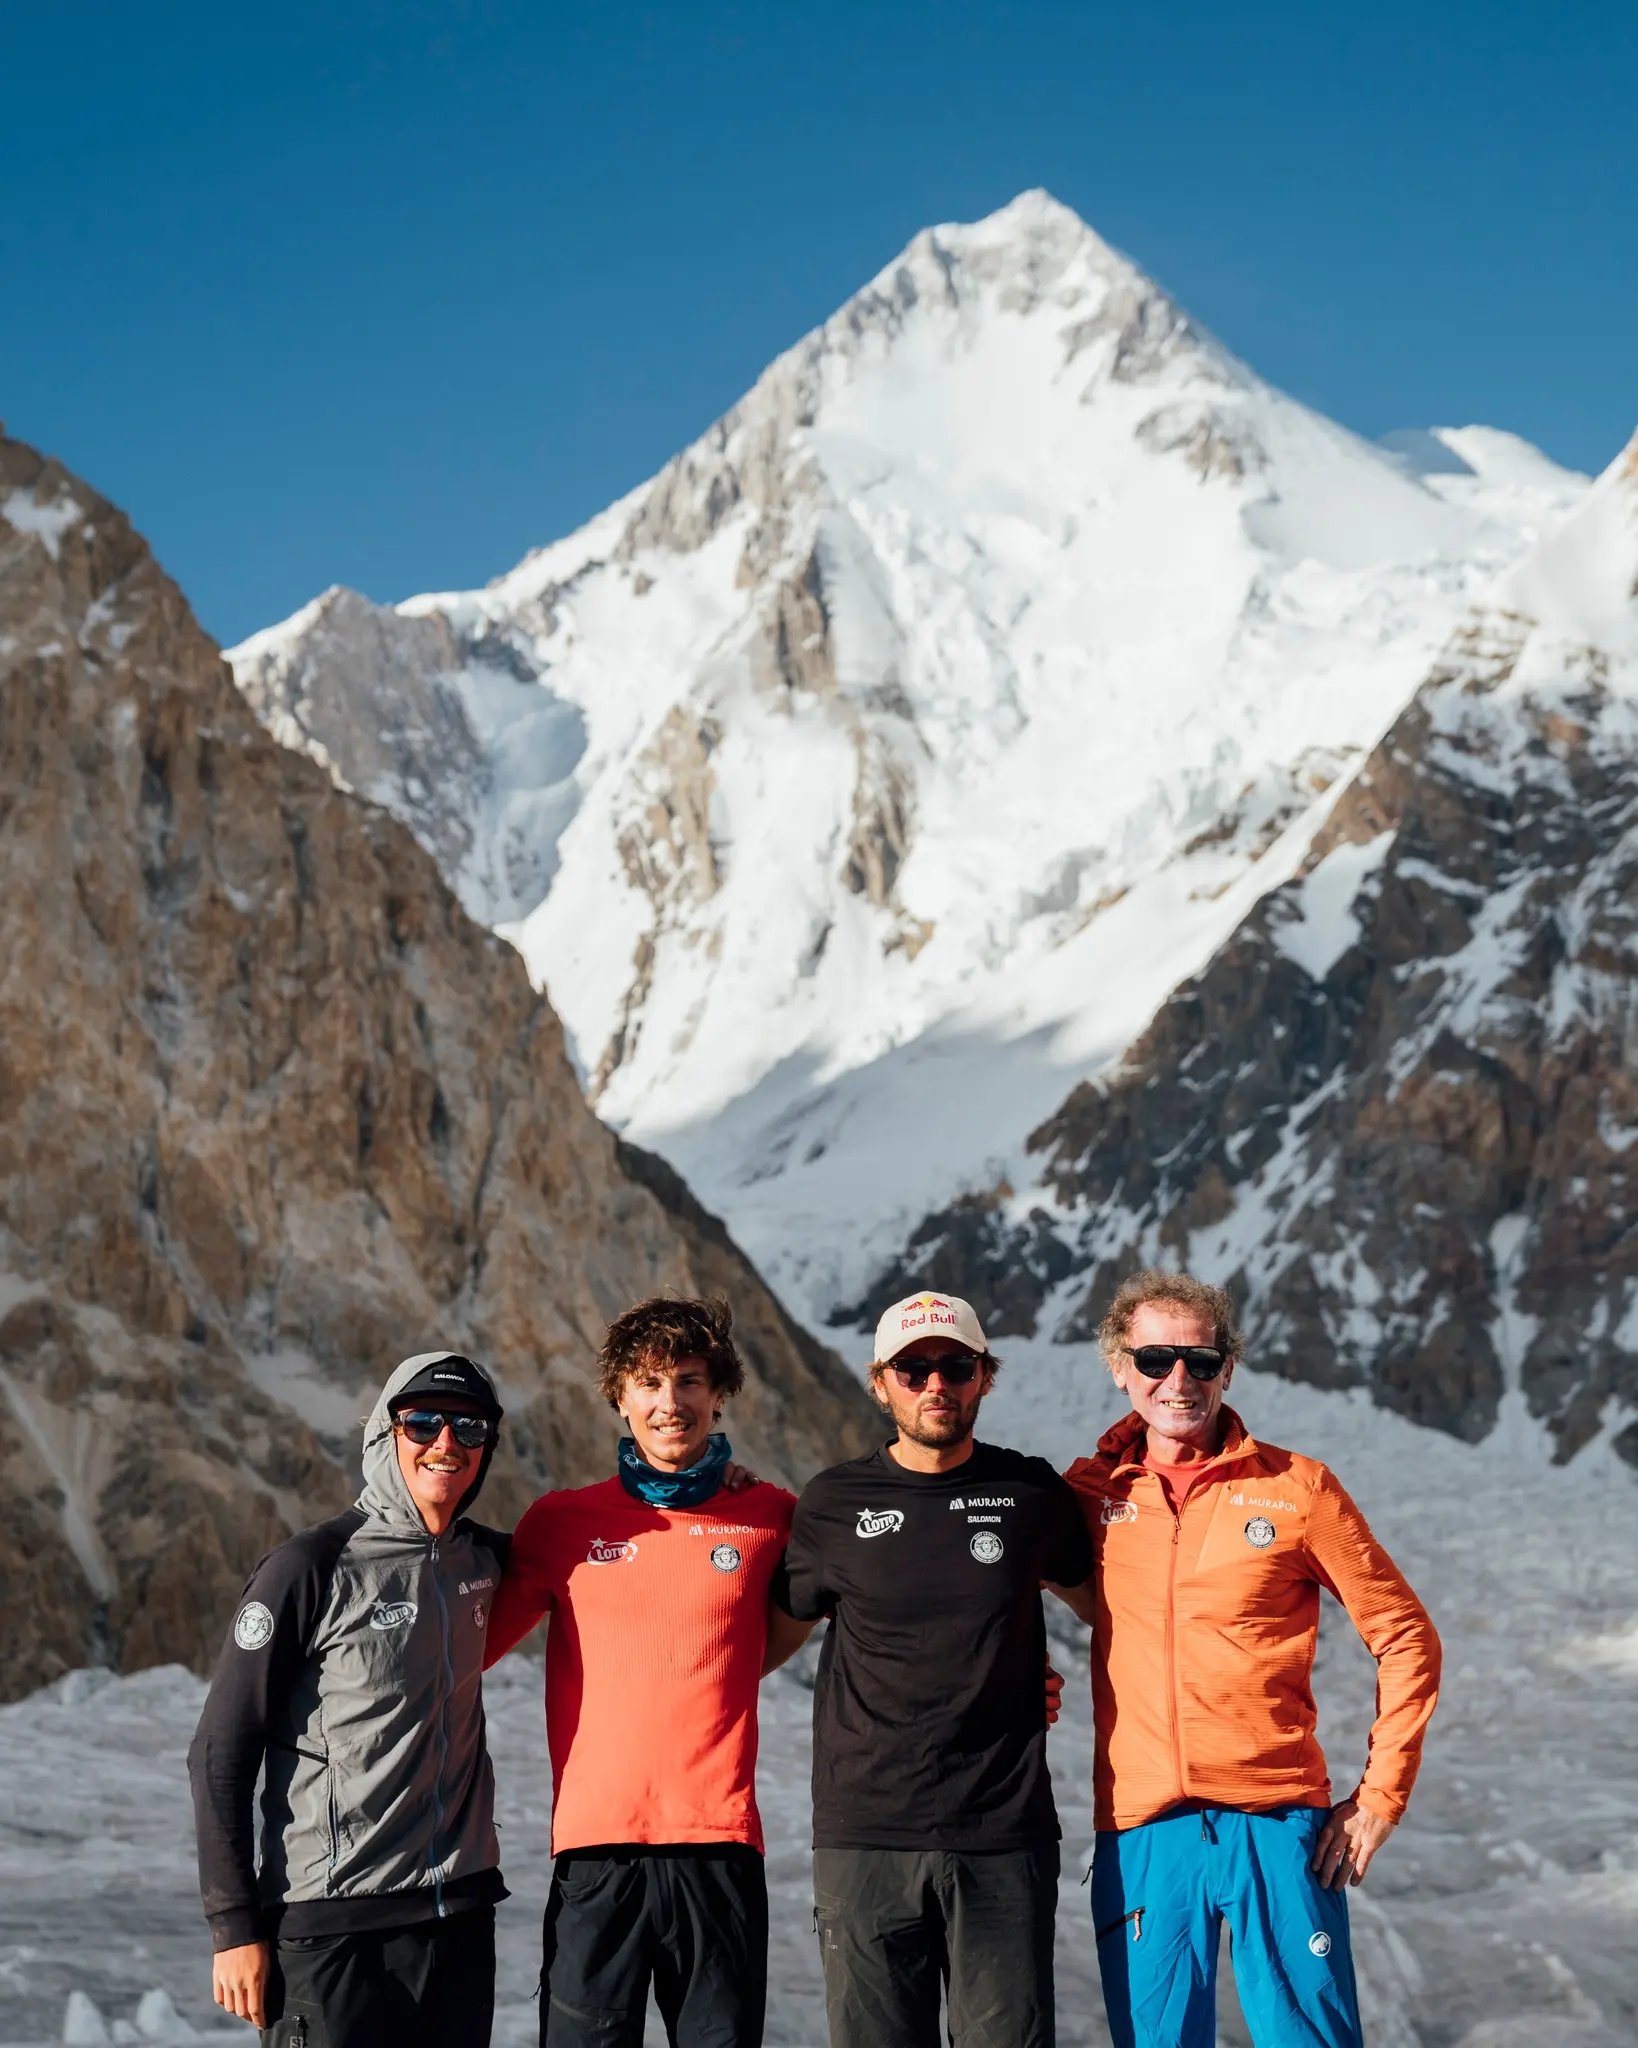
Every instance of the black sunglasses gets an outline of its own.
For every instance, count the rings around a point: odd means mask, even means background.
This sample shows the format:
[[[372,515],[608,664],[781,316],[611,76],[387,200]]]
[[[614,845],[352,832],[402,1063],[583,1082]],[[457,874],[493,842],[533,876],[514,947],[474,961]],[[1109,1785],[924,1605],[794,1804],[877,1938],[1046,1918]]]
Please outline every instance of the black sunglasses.
[[[959,1357],[903,1366],[894,1364],[889,1367],[900,1387],[907,1391],[918,1393],[925,1390],[932,1374],[937,1373],[947,1386],[966,1386],[980,1374],[984,1360],[970,1353]]]
[[[1149,1379],[1157,1381],[1168,1377],[1178,1361],[1183,1363],[1189,1376],[1196,1381],[1209,1381],[1219,1376],[1227,1362],[1226,1353],[1218,1347],[1206,1346],[1145,1345],[1130,1350],[1128,1354],[1139,1372]]]
[[[426,1409],[415,1409],[395,1414],[392,1426],[418,1445],[427,1446],[435,1443],[447,1424],[456,1444],[469,1449],[481,1447],[490,1440],[494,1425],[489,1417],[468,1413],[455,1413]]]

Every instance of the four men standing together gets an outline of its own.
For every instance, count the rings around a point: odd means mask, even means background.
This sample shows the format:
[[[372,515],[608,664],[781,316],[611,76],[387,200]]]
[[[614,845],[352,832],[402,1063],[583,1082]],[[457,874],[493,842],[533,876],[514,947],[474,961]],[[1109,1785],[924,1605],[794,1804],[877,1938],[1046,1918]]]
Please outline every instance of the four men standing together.
[[[541,1983],[542,2048],[639,2048],[650,1989],[676,2048],[756,2048],[763,2034],[768,1923],[755,1785],[757,1684],[825,1621],[814,1708],[814,1898],[833,2048],[935,2048],[942,2021],[955,2048],[1051,2048],[1059,1833],[1045,1751],[1051,1702],[1041,1588],[1093,1625],[1095,1830],[1091,1918],[1116,2048],[1210,2048],[1219,1926],[1229,1924],[1239,1993],[1258,2048],[1350,2048],[1361,2041],[1344,1900],[1404,1810],[1437,1691],[1438,1641],[1427,1615],[1325,1466],[1254,1440],[1224,1400],[1240,1348],[1227,1295],[1181,1275],[1144,1272],[1120,1289],[1099,1338],[1132,1410],[1070,1472],[975,1439],[977,1414],[999,1368],[967,1303],[926,1293],[889,1309],[878,1329],[870,1386],[896,1433],[880,1450],[817,1475],[799,1500],[734,1468],[716,1422],[743,1379],[725,1304],[654,1300],[612,1324],[599,1361],[601,1389],[629,1426],[613,1478],[539,1499],[510,1539],[464,1520],[491,1457],[501,1412],[486,1373],[439,1353],[400,1366],[365,1430],[366,1488],[356,1509],[272,1552],[248,1583],[190,1756],[218,2001],[284,2048],[482,2048],[488,2036],[499,1876],[478,1674],[545,1617],[554,1858]],[[1340,1598],[1379,1663],[1378,1713],[1360,1786],[1333,1804],[1309,1685],[1322,1587]],[[259,1870],[250,1808],[259,1768],[265,1775]]]

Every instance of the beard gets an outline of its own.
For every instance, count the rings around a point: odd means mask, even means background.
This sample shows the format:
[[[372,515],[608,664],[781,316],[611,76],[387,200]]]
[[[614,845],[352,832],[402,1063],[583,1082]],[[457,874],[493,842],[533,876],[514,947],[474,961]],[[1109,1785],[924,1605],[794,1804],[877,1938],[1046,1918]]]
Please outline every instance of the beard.
[[[943,1449],[961,1443],[971,1436],[976,1420],[976,1405],[970,1412],[960,1405],[942,1409],[925,1409],[919,1406],[906,1415],[894,1416],[901,1436],[929,1449]]]

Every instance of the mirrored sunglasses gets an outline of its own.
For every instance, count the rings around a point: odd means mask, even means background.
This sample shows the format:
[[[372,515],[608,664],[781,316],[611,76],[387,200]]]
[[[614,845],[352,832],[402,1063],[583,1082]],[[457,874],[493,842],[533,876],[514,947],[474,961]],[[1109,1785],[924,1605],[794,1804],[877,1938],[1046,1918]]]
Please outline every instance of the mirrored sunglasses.
[[[453,1413],[428,1409],[411,1409],[393,1416],[393,1430],[401,1432],[417,1445],[427,1446],[436,1442],[446,1425],[458,1445],[470,1449],[481,1447],[490,1440],[495,1426],[489,1417],[468,1413]]]

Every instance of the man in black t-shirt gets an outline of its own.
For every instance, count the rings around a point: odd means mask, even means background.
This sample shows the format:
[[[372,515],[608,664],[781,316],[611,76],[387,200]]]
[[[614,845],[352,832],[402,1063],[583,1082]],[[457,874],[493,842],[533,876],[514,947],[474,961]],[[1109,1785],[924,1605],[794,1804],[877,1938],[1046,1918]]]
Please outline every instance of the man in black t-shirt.
[[[1043,1581],[1090,1621],[1092,1548],[1075,1496],[1046,1461],[973,1440],[977,1411],[998,1370],[974,1311],[962,1300],[926,1292],[895,1305],[878,1324],[871,1389],[898,1429],[882,1450],[819,1473],[801,1496],[773,1600],[767,1669],[789,1656],[821,1618],[830,1618],[815,1686],[813,1779],[815,1896],[832,2048],[938,2048],[941,1984],[953,2048],[1053,2048],[1052,1956],[1060,1835],[1045,1754]]]

